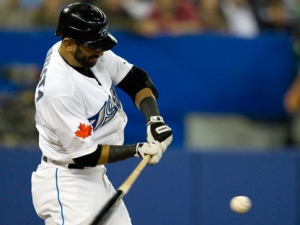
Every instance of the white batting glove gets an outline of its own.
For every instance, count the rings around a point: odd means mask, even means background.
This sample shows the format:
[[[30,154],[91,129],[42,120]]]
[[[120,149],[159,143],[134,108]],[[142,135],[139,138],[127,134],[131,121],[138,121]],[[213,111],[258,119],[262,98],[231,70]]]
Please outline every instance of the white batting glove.
[[[153,165],[158,163],[160,160],[162,156],[163,149],[161,143],[157,142],[159,141],[155,141],[150,143],[143,142],[145,143],[138,143],[136,146],[136,156],[143,158],[147,155],[151,155],[152,156],[149,162],[147,163]]]
[[[173,137],[172,133],[172,129],[167,125],[164,122],[163,117],[159,116],[151,116],[149,121],[147,123],[147,141],[149,142],[158,141],[162,144],[163,148],[163,152],[165,151],[172,141]]]

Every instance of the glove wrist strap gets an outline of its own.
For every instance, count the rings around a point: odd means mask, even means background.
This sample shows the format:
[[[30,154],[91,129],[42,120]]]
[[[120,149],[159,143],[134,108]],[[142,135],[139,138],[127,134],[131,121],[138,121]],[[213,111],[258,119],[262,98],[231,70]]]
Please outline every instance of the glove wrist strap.
[[[151,123],[155,123],[160,122],[164,123],[163,117],[161,116],[151,116],[149,119],[148,123],[147,124]]]
[[[143,143],[137,143],[136,146],[136,152],[134,156],[137,157],[141,157],[138,150],[140,146],[141,148],[143,145]]]

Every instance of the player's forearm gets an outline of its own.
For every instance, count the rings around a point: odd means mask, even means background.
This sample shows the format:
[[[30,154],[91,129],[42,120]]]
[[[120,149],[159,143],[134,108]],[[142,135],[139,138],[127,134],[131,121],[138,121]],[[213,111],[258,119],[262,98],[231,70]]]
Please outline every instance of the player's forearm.
[[[150,120],[150,117],[155,116],[160,116],[160,114],[158,106],[155,98],[151,97],[145,97],[140,103],[140,109],[141,111],[144,115],[147,122]]]
[[[140,104],[142,100],[148,97],[151,97],[155,99],[155,98],[151,89],[149,88],[144,88],[138,92],[137,93],[135,96],[135,103],[136,107],[140,109]]]
[[[149,88],[145,88],[140,91],[137,94],[135,98],[135,103],[137,107],[138,108],[139,108],[144,115],[146,119],[146,121],[149,121],[150,117],[153,116],[158,116],[160,115],[156,99],[153,94],[151,89]]]
[[[136,153],[136,144],[132,144],[134,145],[99,145],[98,148],[101,148],[101,154],[100,156],[97,164],[100,165],[112,163],[120,161],[133,157]]]
[[[106,164],[117,162],[132,157],[136,154],[136,144],[132,145],[125,145],[121,146],[113,145],[98,145],[97,149],[93,152],[90,154],[80,157],[73,159],[76,165],[83,167],[93,167],[97,165],[101,165]]]

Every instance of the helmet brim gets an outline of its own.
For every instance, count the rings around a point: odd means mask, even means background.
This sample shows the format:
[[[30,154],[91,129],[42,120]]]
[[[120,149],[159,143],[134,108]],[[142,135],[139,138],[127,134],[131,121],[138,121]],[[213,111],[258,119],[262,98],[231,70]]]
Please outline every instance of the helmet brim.
[[[83,45],[84,45],[88,48],[92,50],[100,52],[102,51],[106,51],[112,49],[115,45],[116,47],[117,42],[116,38],[109,33],[108,33],[106,37],[100,40],[84,42]]]

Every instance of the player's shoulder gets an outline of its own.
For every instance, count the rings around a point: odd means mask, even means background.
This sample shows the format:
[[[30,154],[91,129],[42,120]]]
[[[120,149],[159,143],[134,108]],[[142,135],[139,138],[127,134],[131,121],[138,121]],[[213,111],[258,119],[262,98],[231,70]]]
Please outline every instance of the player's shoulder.
[[[72,95],[74,90],[73,83],[72,74],[74,71],[63,59],[58,52],[58,47],[59,43],[56,43],[49,51],[46,58],[43,69],[42,73],[45,73],[42,75],[46,76],[44,89],[45,91],[45,97],[52,98],[52,97],[61,96],[67,96]]]
[[[130,67],[133,65],[126,60],[126,59],[119,55],[118,55],[111,50],[107,50],[109,51],[105,51],[103,55],[99,58],[98,62],[103,65],[107,67],[111,67],[114,66],[118,68],[121,64],[122,65],[121,68],[129,66]]]
[[[106,60],[108,60],[115,57],[118,57],[113,51],[109,50],[106,51],[105,50],[103,54],[100,58],[100,62],[102,62]]]

